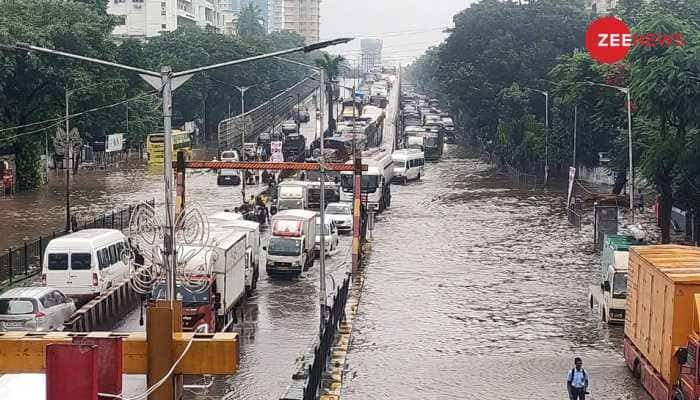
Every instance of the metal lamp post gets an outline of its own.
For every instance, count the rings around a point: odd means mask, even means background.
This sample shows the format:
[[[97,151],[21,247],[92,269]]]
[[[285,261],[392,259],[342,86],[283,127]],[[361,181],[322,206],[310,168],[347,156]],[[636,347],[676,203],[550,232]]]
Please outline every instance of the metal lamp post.
[[[635,220],[634,203],[635,175],[633,167],[633,153],[632,124],[631,101],[630,87],[623,87],[599,83],[586,81],[585,84],[593,86],[597,86],[611,88],[620,91],[626,95],[627,102],[628,128],[629,165],[628,167],[630,172],[629,187],[629,204],[631,215],[631,220],[633,224]]]
[[[342,38],[284,50],[237,60],[229,61],[179,72],[173,72],[169,66],[163,66],[159,72],[144,69],[46,48],[35,46],[25,43],[16,43],[15,48],[21,50],[34,51],[56,55],[135,72],[150,85],[157,89],[162,91],[163,102],[164,140],[164,193],[165,207],[163,264],[167,273],[167,284],[166,299],[170,301],[173,309],[176,290],[176,268],[172,183],[173,179],[172,160],[173,153],[171,124],[172,114],[172,92],[197,73],[274,57],[297,52],[309,52],[330,46],[349,42],[353,38]]]
[[[324,151],[324,143],[325,139],[323,125],[323,108],[325,104],[324,91],[324,71],[322,68],[280,57],[276,57],[278,60],[305,67],[317,72],[320,76],[320,95],[318,101],[319,106],[320,128],[320,146],[321,158],[319,163],[320,173],[320,221],[321,229],[325,231],[325,184],[326,172],[323,159]],[[325,264],[325,234],[320,234],[320,258],[319,267],[320,271],[319,291],[320,321],[319,334],[323,333],[326,318],[327,302],[326,277]]]

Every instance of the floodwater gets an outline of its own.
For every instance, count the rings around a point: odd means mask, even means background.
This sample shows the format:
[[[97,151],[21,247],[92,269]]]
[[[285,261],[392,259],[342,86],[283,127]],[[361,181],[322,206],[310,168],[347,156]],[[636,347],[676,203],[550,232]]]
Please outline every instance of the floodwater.
[[[420,182],[392,186],[392,208],[378,218],[363,293],[354,327],[342,397],[348,400],[401,398],[406,399],[566,399],[565,378],[576,356],[581,356],[590,379],[590,399],[649,399],[625,366],[622,354],[622,327],[609,327],[590,311],[587,301],[588,286],[595,283],[597,259],[590,242],[591,232],[578,232],[568,225],[563,209],[564,193],[538,190],[513,189],[509,180],[493,173],[485,163],[455,146],[449,146],[441,163],[427,165],[425,174]]]

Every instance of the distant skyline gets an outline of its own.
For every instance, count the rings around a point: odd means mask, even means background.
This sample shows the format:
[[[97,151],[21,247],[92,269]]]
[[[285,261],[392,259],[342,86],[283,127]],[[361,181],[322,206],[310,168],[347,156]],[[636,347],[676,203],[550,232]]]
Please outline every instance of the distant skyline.
[[[340,0],[323,0],[321,4],[320,17],[320,34],[322,40],[338,37],[353,36],[357,39],[347,45],[334,47],[328,50],[333,53],[341,54],[352,60],[360,55],[360,38],[374,38],[383,40],[383,51],[382,58],[388,62],[407,64],[422,54],[429,47],[438,44],[448,36],[441,31],[453,26],[453,16],[476,1],[472,0],[355,0],[350,4]]]

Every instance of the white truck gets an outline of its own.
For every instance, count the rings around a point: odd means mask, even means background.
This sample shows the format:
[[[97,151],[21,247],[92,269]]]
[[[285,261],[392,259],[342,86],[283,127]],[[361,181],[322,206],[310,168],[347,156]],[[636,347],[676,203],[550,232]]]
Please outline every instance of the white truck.
[[[307,209],[309,199],[308,190],[309,186],[307,181],[284,181],[278,185],[277,206],[279,211],[294,209]]]
[[[278,213],[272,219],[272,226],[270,239],[267,247],[262,247],[267,253],[266,271],[268,275],[283,274],[293,274],[298,275],[312,266],[315,255],[314,248],[316,233],[316,213],[308,210],[286,210]]]
[[[361,180],[361,199],[363,204],[367,204],[367,209],[381,212],[390,206],[391,200],[391,182],[393,178],[393,169],[391,153],[382,148],[369,150],[362,152],[362,162],[368,166],[367,171],[363,172]],[[341,202],[352,202],[353,197],[354,177],[352,171],[343,171],[341,174],[341,187],[340,198]],[[345,164],[353,164],[353,161],[349,161]]]
[[[259,278],[259,264],[261,247],[260,236],[260,224],[256,222],[243,219],[242,215],[238,213],[226,212],[220,212],[208,217],[208,221],[211,229],[212,235],[216,235],[217,230],[224,233],[241,232],[246,234],[246,273],[245,284],[246,292],[249,296],[252,291],[256,289]]]
[[[185,275],[190,276],[191,280],[188,285],[182,285],[179,281],[177,289],[177,299],[183,301],[183,330],[188,331],[194,331],[204,325],[207,332],[221,331],[228,327],[234,316],[237,308],[246,296],[245,284],[246,272],[246,234],[242,232],[227,232],[223,229],[213,228],[211,234],[215,240],[215,245],[206,249],[202,249],[197,255],[190,259],[181,272]],[[153,297],[157,299],[165,298],[166,288],[165,283],[160,283],[153,288]],[[197,276],[205,264],[209,262],[212,266],[212,276],[203,275]],[[185,246],[181,251],[187,252],[200,250],[193,246]]]
[[[627,276],[629,257],[629,251],[614,251],[613,262],[610,264],[601,266],[601,283],[590,287],[589,301],[592,311],[597,309],[602,321],[611,324],[624,324],[626,304]]]

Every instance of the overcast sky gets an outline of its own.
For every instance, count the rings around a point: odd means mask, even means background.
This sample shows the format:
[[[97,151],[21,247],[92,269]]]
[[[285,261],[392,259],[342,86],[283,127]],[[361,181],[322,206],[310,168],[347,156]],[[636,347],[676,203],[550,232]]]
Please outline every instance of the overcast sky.
[[[453,26],[452,17],[458,12],[468,7],[473,1],[467,0],[321,0],[320,33],[322,40],[336,37],[353,36],[358,38],[346,46],[337,46],[329,49],[330,52],[343,54],[347,57],[359,56],[360,38],[377,38],[383,40],[383,58],[389,62],[406,64],[421,54],[430,46],[440,43],[446,36],[440,30]]]

